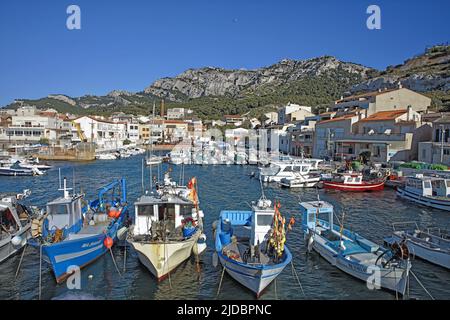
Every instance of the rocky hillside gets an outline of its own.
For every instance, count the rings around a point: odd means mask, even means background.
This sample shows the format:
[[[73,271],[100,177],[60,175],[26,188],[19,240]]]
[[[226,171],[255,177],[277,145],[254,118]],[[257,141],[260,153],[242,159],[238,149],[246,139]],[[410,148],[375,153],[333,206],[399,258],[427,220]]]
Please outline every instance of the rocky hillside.
[[[272,86],[274,88],[288,85],[299,80],[321,76],[337,70],[344,72],[347,78],[353,75],[360,79],[366,79],[368,74],[372,69],[356,64],[342,62],[333,57],[327,56],[318,58],[298,61],[292,60],[283,60],[278,63],[268,67],[261,68],[254,70],[228,70],[210,67],[198,69],[190,69],[173,78],[164,78],[156,81],[150,86],[144,90],[144,93],[149,94],[172,101],[180,102],[201,97],[222,96],[237,97],[243,92],[253,92],[257,91],[262,87]]]
[[[403,64],[388,67],[384,72],[353,63],[343,62],[331,56],[327,56],[305,60],[283,60],[271,66],[250,70],[229,70],[211,67],[196,69],[190,69],[173,78],[163,78],[155,82],[141,92],[133,93],[125,91],[115,90],[104,96],[87,95],[75,98],[62,95],[50,95],[45,98],[36,100],[19,100],[7,107],[14,108],[22,104],[30,104],[42,108],[53,108],[59,111],[80,114],[110,114],[117,111],[138,114],[149,114],[155,101],[158,109],[160,100],[164,99],[167,107],[187,107],[193,109],[200,118],[217,118],[224,114],[249,113],[257,116],[282,104],[292,102],[322,108],[341,96],[353,93],[393,87],[400,81],[404,86],[432,97],[434,108],[442,110],[450,110],[450,46],[436,46],[426,50],[425,53],[407,60]]]

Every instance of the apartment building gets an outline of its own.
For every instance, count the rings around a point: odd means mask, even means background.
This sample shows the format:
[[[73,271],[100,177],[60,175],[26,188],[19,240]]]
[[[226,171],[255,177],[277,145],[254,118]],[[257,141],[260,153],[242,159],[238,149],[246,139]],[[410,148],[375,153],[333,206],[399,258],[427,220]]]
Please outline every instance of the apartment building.
[[[432,136],[430,141],[424,141],[419,143],[418,158],[419,161],[430,163],[450,165],[450,114],[447,113],[442,115],[438,118],[431,122],[432,126]]]
[[[413,111],[420,112],[426,111],[431,104],[431,99],[423,95],[403,87],[400,84],[399,87],[395,89],[388,89],[375,91],[346,97],[342,97],[332,105],[332,111],[339,112],[347,112],[357,110],[364,110],[365,115],[366,117],[377,112],[384,111],[405,109],[407,106],[411,106]]]
[[[167,120],[180,120],[184,119],[189,116],[193,114],[193,112],[191,109],[181,108],[172,108],[167,110],[167,114],[166,116]]]
[[[280,125],[292,122],[301,121],[303,121],[306,117],[313,116],[312,109],[311,107],[297,105],[297,104],[288,103],[287,105],[282,107],[278,109],[277,119],[277,123]]]
[[[94,142],[99,150],[110,150],[119,148],[123,146],[123,142],[127,137],[127,124],[123,122],[115,122],[107,120],[103,118],[97,118],[90,116],[81,116],[72,121],[79,126],[80,130],[89,142]]]

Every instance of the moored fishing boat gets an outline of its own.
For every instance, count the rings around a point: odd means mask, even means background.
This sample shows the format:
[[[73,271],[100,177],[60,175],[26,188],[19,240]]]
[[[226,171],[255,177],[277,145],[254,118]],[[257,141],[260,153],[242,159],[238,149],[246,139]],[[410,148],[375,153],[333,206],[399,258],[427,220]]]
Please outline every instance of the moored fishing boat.
[[[23,193],[11,195],[0,195],[0,263],[16,253],[26,245],[27,241],[31,236],[30,228],[31,226],[31,220],[39,214],[34,211],[23,204],[21,200],[29,196],[31,192],[26,189]]]
[[[423,176],[422,174],[418,174],[415,176],[407,177],[403,187],[397,187],[396,195],[404,199],[418,203],[422,205],[442,210],[450,211],[450,179]]]
[[[313,249],[332,265],[344,272],[367,283],[368,288],[373,289],[384,288],[405,295],[411,264],[409,260],[409,251],[403,242],[393,244],[391,248],[386,249],[376,244],[354,232],[344,228],[343,223],[344,215],[338,226],[333,223],[334,210],[332,205],[323,201],[314,201],[310,202],[302,202],[299,207],[303,216],[302,221],[302,227],[309,252]]]
[[[393,223],[393,232],[392,236],[385,238],[385,242],[391,245],[396,242],[404,242],[407,246],[411,254],[422,259],[445,268],[450,269],[450,235],[437,228],[425,230],[420,229],[415,222],[405,222],[401,223]],[[411,224],[416,228],[410,228]]]
[[[162,157],[154,155],[149,155],[151,156],[146,157],[146,165],[148,166],[157,165],[162,163]]]
[[[292,256],[287,246],[285,246],[286,237],[285,221],[278,210],[279,206],[272,207],[272,203],[263,195],[252,207],[252,211],[221,211],[219,220],[215,225],[215,245],[216,253],[225,271],[238,282],[252,291],[259,297],[263,291],[284,269],[292,261]]]
[[[302,159],[298,160],[294,160],[272,161],[269,167],[259,167],[259,176],[263,182],[280,182],[283,178],[292,179],[296,178],[296,174],[305,174],[309,173],[313,166],[312,162],[308,159]]]
[[[113,244],[117,237],[117,232],[123,225],[128,213],[126,202],[126,185],[125,180],[115,181],[100,189],[97,199],[93,201],[88,205],[82,194],[76,194],[70,195],[64,177],[64,184],[62,190],[63,196],[47,203],[46,213],[41,218],[33,220],[32,230],[33,241],[29,241],[34,247],[41,248],[44,260],[50,264],[58,284],[62,282],[74,271],[73,267],[83,268],[103,255]],[[114,190],[118,186],[121,191],[120,197],[116,197]],[[103,198],[111,189],[113,191],[110,200]]]
[[[191,257],[192,253],[198,256],[205,248],[205,241],[206,237],[203,233],[203,213],[200,209],[197,193],[196,179],[192,178],[189,182],[187,187],[179,185],[170,179],[169,173],[165,173],[164,185],[158,185],[156,193],[142,195],[135,204],[135,223],[130,236],[127,240],[138,253],[138,257],[142,264],[161,282],[182,263]]]
[[[30,168],[23,168],[18,160],[17,162],[11,165],[3,166],[0,167],[0,176],[30,176],[43,175],[44,173],[40,170],[33,166]]]
[[[318,184],[321,179],[320,174],[312,174],[311,171],[312,166],[309,164],[305,164],[300,166],[300,170],[292,173],[292,175],[288,177],[282,178],[279,183],[282,187],[295,188],[305,188],[314,187]]]
[[[361,173],[348,172],[341,174],[335,174],[332,179],[322,181],[324,189],[332,189],[344,191],[356,192],[375,191],[379,191],[384,189],[385,179],[376,179],[365,181]]]

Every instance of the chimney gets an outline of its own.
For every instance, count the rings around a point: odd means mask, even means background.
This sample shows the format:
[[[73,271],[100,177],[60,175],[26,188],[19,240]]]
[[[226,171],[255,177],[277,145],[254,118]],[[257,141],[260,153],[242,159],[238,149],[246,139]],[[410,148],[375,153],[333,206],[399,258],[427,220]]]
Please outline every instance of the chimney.
[[[411,105],[408,105],[407,110],[407,121],[413,120],[412,119],[412,109]]]
[[[163,119],[165,111],[164,108],[164,99],[161,100],[161,101],[160,115]]]

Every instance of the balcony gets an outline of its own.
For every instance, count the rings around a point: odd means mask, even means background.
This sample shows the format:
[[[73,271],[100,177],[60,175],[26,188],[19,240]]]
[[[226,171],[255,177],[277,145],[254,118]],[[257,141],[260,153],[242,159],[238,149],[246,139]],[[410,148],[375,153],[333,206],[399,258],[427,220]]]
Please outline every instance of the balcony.
[[[412,133],[396,134],[355,134],[347,134],[332,138],[331,140],[339,142],[357,142],[374,143],[372,142],[378,143],[382,143],[401,142],[411,140],[413,135]]]

